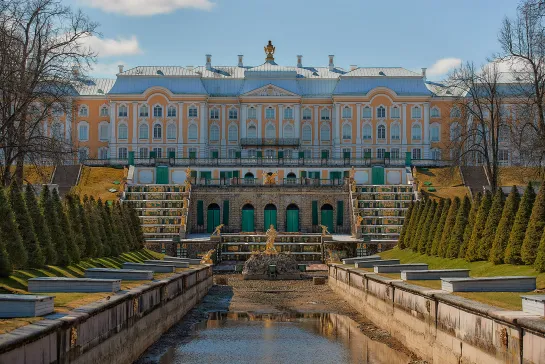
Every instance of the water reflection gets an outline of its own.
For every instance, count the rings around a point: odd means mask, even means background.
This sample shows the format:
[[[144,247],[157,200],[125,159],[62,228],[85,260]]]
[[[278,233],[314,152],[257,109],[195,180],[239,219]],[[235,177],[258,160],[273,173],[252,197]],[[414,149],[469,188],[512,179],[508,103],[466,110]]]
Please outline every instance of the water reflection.
[[[160,359],[160,364],[181,363],[187,364],[198,363],[298,363],[408,363],[411,359],[406,355],[394,350],[380,342],[371,340],[360,331],[358,324],[346,316],[328,313],[318,314],[313,313],[289,314],[225,313],[211,313],[207,321],[196,325],[194,336],[170,348]]]

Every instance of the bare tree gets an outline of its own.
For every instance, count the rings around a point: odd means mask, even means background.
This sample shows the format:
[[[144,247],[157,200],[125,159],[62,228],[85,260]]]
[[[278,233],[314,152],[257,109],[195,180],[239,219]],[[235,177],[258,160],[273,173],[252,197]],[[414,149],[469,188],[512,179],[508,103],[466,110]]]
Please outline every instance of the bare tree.
[[[95,33],[96,23],[92,22],[80,11],[74,11],[59,0],[0,0],[0,148],[2,163],[0,167],[1,181],[5,186],[14,176],[20,183],[23,178],[23,167],[25,163],[38,164],[46,161],[53,163],[61,161],[73,153],[69,135],[63,135],[53,127],[59,124],[59,115],[63,114],[70,118],[72,114],[72,100],[76,93],[77,83],[82,82],[83,72],[89,69],[96,56],[93,51],[84,45],[84,40]]]

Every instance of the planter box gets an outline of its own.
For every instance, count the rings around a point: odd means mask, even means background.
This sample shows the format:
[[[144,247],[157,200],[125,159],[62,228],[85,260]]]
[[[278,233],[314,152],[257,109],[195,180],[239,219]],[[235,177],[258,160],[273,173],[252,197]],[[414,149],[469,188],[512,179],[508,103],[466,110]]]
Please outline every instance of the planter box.
[[[28,288],[29,292],[81,292],[85,293],[106,292],[118,292],[121,288],[121,279],[103,279],[81,278],[51,277],[39,277],[37,278],[32,278],[28,280]]]
[[[469,277],[469,269],[446,269],[442,270],[403,270],[401,273],[401,280],[438,280],[442,278],[464,278]]]
[[[54,311],[54,296],[19,295],[15,294],[0,294],[0,318],[13,318],[32,317],[48,315]]]
[[[355,263],[356,268],[371,268],[377,265],[399,265],[401,260],[397,259],[391,259],[389,260],[380,260],[364,261],[360,261]]]
[[[175,272],[175,266],[173,265],[155,264],[133,263],[125,262],[127,263],[123,263],[123,269],[149,270],[153,271],[155,273],[171,273]]]
[[[149,270],[142,270],[120,269],[98,268],[90,268],[85,270],[85,277],[88,278],[120,279],[123,280],[153,280],[153,271]]]
[[[355,263],[360,261],[364,261],[381,260],[381,257],[377,255],[373,255],[371,256],[361,257],[347,258],[342,260],[343,264],[355,264]]]
[[[452,278],[442,278],[442,289],[449,292],[528,292],[536,289],[536,277],[524,276],[506,276],[504,277]]]
[[[154,260],[146,260],[145,259],[144,264],[153,264],[170,266],[174,266],[177,268],[189,268],[189,262],[170,261]]]
[[[374,268],[374,272],[377,273],[400,273],[404,270],[425,270],[429,269],[427,264],[422,264],[416,263],[414,264],[403,264],[381,265],[375,265]]]
[[[522,308],[523,312],[530,314],[541,316],[545,316],[545,295],[527,295],[525,296],[521,296],[522,300]]]

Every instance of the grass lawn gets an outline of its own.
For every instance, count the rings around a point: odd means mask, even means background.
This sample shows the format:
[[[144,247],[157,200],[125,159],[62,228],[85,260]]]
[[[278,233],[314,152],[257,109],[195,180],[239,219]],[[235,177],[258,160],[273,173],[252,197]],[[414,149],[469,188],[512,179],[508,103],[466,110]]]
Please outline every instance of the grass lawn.
[[[72,192],[81,196],[82,197],[85,195],[92,196],[96,199],[100,198],[104,201],[111,200],[113,201],[117,199],[117,192],[108,192],[109,189],[113,188],[119,191],[121,184],[114,184],[115,181],[122,182],[124,175],[124,170],[110,167],[83,167],[82,173],[79,184],[72,188]]]
[[[453,198],[457,196],[463,198],[467,193],[467,189],[463,184],[458,168],[448,167],[443,167],[439,168],[417,168],[415,178],[418,183],[419,189],[434,198]],[[433,192],[428,192],[428,187],[432,187],[437,191]],[[426,183],[430,184],[429,186],[423,185]]]
[[[500,185],[503,186],[522,185],[526,185],[531,181],[537,181],[541,180],[540,173],[540,168],[536,167],[523,167],[508,166],[504,167],[500,167],[499,172]]]

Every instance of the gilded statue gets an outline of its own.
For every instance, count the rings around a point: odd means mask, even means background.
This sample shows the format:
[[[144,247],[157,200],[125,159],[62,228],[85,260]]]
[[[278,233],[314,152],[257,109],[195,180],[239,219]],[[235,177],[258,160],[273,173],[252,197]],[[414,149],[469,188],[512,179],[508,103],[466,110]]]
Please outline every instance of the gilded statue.
[[[267,46],[264,47],[264,50],[267,56],[266,59],[266,61],[274,61],[274,56],[275,48],[273,45],[271,40],[269,40]]]
[[[361,226],[363,220],[364,220],[362,216],[357,216],[356,226],[358,227]]]
[[[264,185],[275,185],[276,183],[276,177],[279,175],[276,172],[271,174],[265,174],[263,175],[264,181]]]
[[[186,226],[186,217],[187,216],[183,215],[181,217],[181,226]]]
[[[278,234],[273,225],[271,224],[269,229],[267,230],[266,235],[267,236],[265,253],[268,254],[277,254],[277,250],[274,246],[275,240]]]
[[[185,172],[186,174],[186,180],[190,181],[191,179],[191,170],[189,166],[188,166]]]
[[[356,168],[352,167],[349,173],[349,177],[351,181],[354,180],[355,176],[355,169]]]
[[[212,257],[212,255],[215,251],[215,249],[211,249],[203,256],[200,263],[203,264],[213,264]]]
[[[183,208],[187,208],[188,206],[188,202],[187,198],[184,197],[182,203],[183,201]]]
[[[327,226],[323,225],[318,225],[320,226],[322,230],[321,234],[322,236],[327,235],[331,234],[330,233],[328,230]]]
[[[221,232],[222,227],[223,229],[224,224],[221,224],[217,226],[212,234],[212,236],[220,236]]]
[[[184,187],[185,192],[190,192],[191,190],[191,183],[186,179],[185,184],[184,182],[185,189]]]

